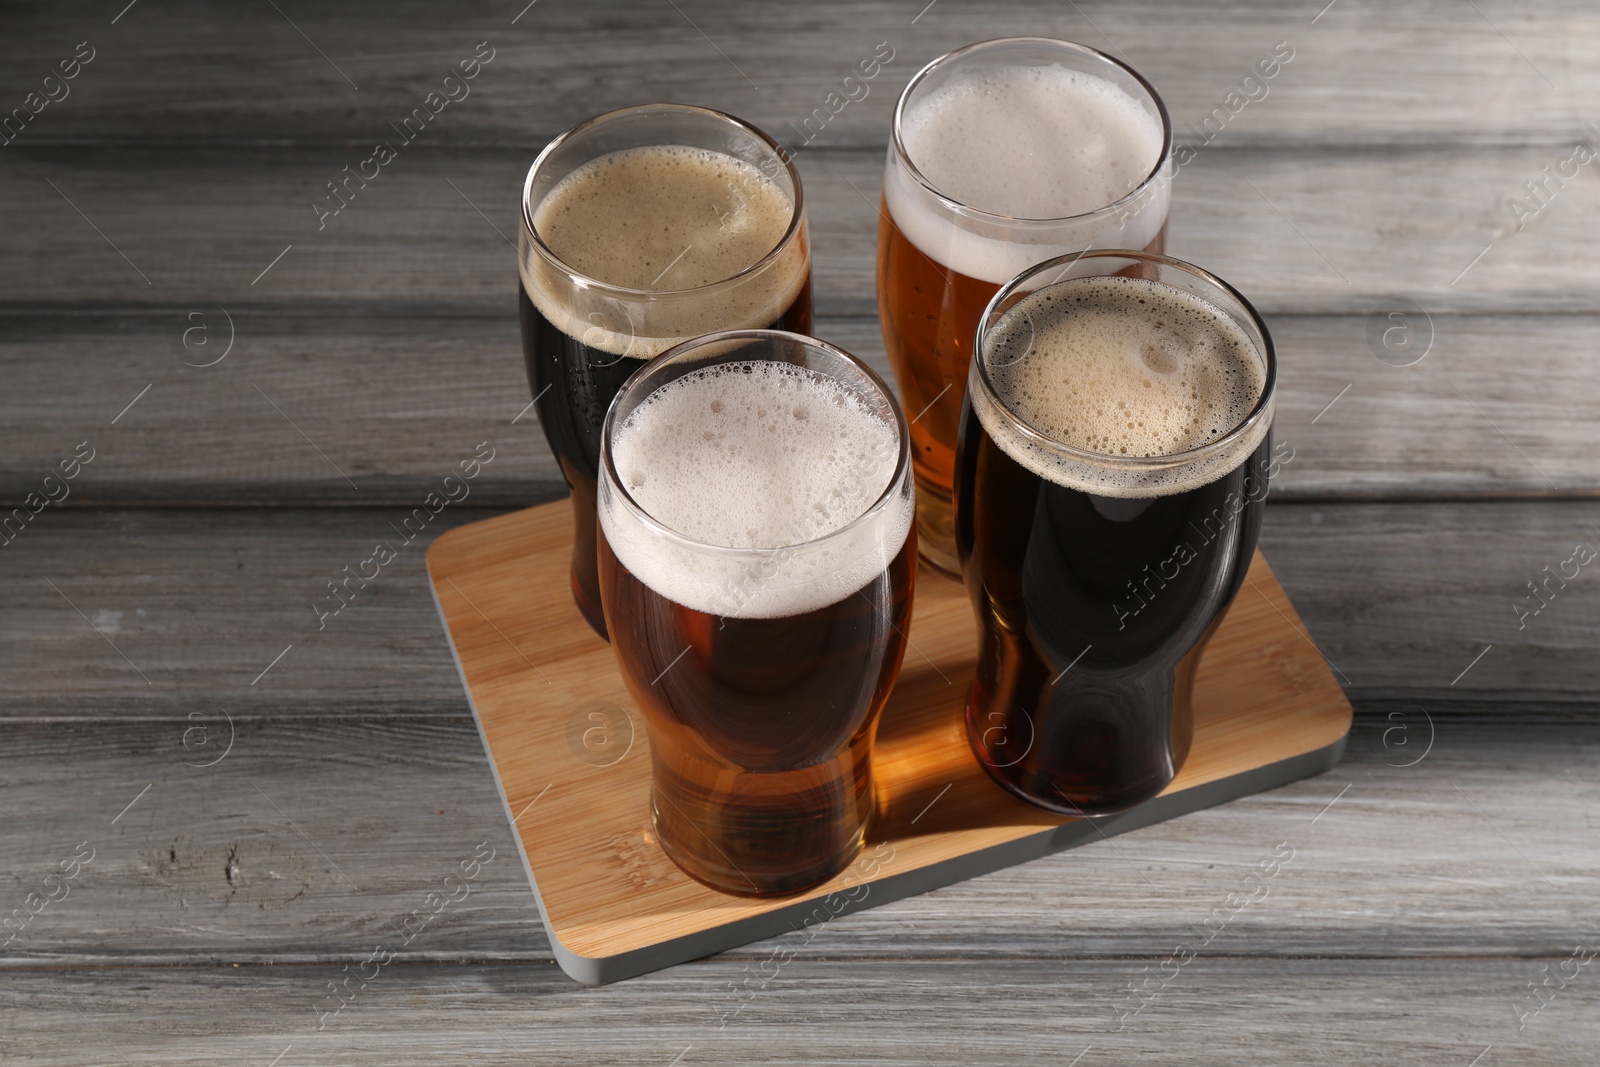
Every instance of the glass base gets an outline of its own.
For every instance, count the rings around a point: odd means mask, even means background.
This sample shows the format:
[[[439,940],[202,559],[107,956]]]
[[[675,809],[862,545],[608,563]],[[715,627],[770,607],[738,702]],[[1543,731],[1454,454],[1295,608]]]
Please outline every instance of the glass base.
[[[1059,814],[1088,819],[1129,812],[1159,795],[1172,783],[1188,755],[1190,731],[1186,728],[1181,741],[1148,760],[1149,772],[1136,777],[1097,781],[1069,792],[1063,785],[1070,785],[1070,768],[1057,762],[1058,757],[1075,756],[1081,761],[1082,753],[1049,751],[1037,746],[1038,734],[1031,734],[1021,755],[1006,754],[1008,758],[999,761],[985,738],[997,728],[982,723],[993,722],[993,702],[985,702],[976,679],[968,692],[963,716],[968,746],[992,781],[1010,794],[1035,807]],[[1165,716],[1152,716],[1157,719],[1178,717],[1190,722],[1188,689],[1186,683],[1179,712],[1169,707]],[[1038,730],[1031,716],[1026,716],[1032,730]]]
[[[1078,804],[1060,790],[1043,781],[1034,781],[1031,788],[1008,775],[1006,770],[995,765],[983,748],[982,742],[968,729],[968,742],[975,756],[993,782],[1014,797],[1037,808],[1062,815],[1093,819],[1124,813],[1138,807],[1161,794],[1173,779],[1145,784],[1121,791],[1116,795]]]
[[[651,827],[663,851],[686,875],[719,892],[749,897],[782,897],[804,892],[826,882],[851,865],[865,844],[869,820],[863,821],[859,830],[834,854],[800,868],[781,871],[740,869],[717,843],[702,834],[704,841],[716,855],[715,861],[704,852],[691,851],[667,832],[657,806],[657,793],[653,786],[650,805]]]

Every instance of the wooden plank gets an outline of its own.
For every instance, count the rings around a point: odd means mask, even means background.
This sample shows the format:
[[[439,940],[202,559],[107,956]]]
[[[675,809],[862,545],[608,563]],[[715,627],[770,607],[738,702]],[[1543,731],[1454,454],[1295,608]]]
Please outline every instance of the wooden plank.
[[[486,441],[496,453],[469,485],[469,505],[524,505],[566,491],[531,406],[515,314],[505,317],[328,316],[298,312],[241,312],[229,318],[213,306],[193,320],[180,313],[11,319],[0,350],[11,387],[0,400],[4,499],[15,505],[83,441],[96,450],[64,505],[129,503],[271,505],[342,503],[410,510]],[[232,336],[235,350],[210,367],[185,366],[221,358]],[[60,368],[70,359],[81,371],[63,379]]]
[[[1590,397],[1600,396],[1600,369],[1582,353],[1600,327],[1600,319],[1583,316],[1523,314],[1506,316],[1430,315],[1398,301],[1387,301],[1362,318],[1269,317],[1280,361],[1280,380],[1274,436],[1295,446],[1295,460],[1285,465],[1275,487],[1288,500],[1328,500],[1386,496],[1404,500],[1491,495],[1592,495],[1600,485],[1600,427],[1588,412]]]
[[[1502,502],[1489,504],[1336,506],[1304,505],[1269,509],[1261,543],[1320,647],[1357,698],[1402,700],[1427,709],[1466,700],[1486,710],[1515,703],[1541,688],[1541,699],[1584,702],[1600,685],[1600,662],[1592,654],[1593,630],[1600,617],[1594,570],[1576,546],[1600,549],[1600,504],[1537,504]],[[1577,575],[1563,585],[1561,574]],[[1561,679],[1546,690],[1544,680]],[[1539,583],[1537,597],[1528,583]]]
[[[376,938],[402,938],[413,958],[548,959],[548,949],[476,737],[462,720],[385,716],[317,721],[291,716],[287,721],[234,700],[192,714],[95,723],[10,723],[4,784],[7,796],[34,804],[6,821],[2,913],[14,922],[0,933],[0,956],[12,967],[90,955],[101,962],[319,958],[335,944],[355,950]],[[61,897],[28,919],[28,893],[63,893],[43,880],[76,854],[90,856]],[[437,890],[456,897],[441,910],[429,894]],[[463,881],[461,863],[477,860],[476,875]]]
[[[420,540],[402,548],[399,558],[320,631],[314,603],[329,596],[327,582],[368,557],[380,537],[399,545],[394,529],[412,509],[67,510],[47,508],[7,546],[0,591],[8,610],[0,614],[0,716],[85,718],[184,714],[216,708],[275,715],[468,714],[427,587]],[[1600,548],[1598,505],[1582,502],[1325,505],[1273,503],[1267,508],[1262,545],[1311,634],[1346,679],[1346,692],[1359,704],[1382,710],[1415,705],[1520,721],[1530,714],[1588,717],[1595,713],[1600,669],[1592,653],[1600,630],[1600,601],[1589,588],[1594,568],[1585,565],[1564,590],[1552,579],[1550,603],[1521,630],[1514,604],[1532,605],[1526,583],[1561,569],[1579,541]],[[447,507],[426,532],[483,517],[483,511]],[[256,684],[250,684],[290,644],[296,646]]]
[[[234,708],[234,749],[211,767],[228,736],[222,714],[119,722],[6,722],[0,727],[9,757],[0,775],[14,817],[1,824],[0,915],[8,915],[85,841],[95,852],[66,896],[25,924],[0,954],[0,967],[256,962],[359,961],[407,919],[485,841],[494,852],[465,898],[452,903],[405,945],[404,960],[549,961],[552,956],[475,728],[467,719],[278,716]],[[1415,711],[1403,718],[1358,720],[1345,761],[1330,774],[893,903],[724,954],[726,958],[763,961],[777,948],[801,958],[1098,958],[1154,955],[1199,936],[1209,958],[1559,956],[1600,902],[1590,813],[1600,801],[1600,728],[1488,725],[1441,718],[1434,724]],[[1288,857],[1263,891],[1242,880],[1274,857]],[[1227,899],[1240,891],[1255,898],[1243,910]]]
[[[0,500],[14,507],[83,440],[97,450],[65,503],[190,503],[415,505],[457,460],[485,440],[505,451],[472,484],[472,503],[522,507],[559,491],[559,478],[528,405],[515,315],[471,316],[240,310],[229,321],[213,307],[194,320],[179,312],[14,315],[0,320],[0,371],[9,386],[0,397]],[[1296,450],[1273,487],[1280,499],[1594,493],[1600,486],[1600,428],[1587,400],[1600,394],[1600,364],[1590,358],[1600,315],[1422,315],[1393,306],[1405,318],[1272,316],[1270,323],[1281,358],[1277,433]],[[890,375],[876,319],[823,316],[815,330]],[[232,334],[236,350],[211,367],[188,366],[221,357]],[[1407,329],[1418,350],[1397,347]],[[1508,372],[1507,351],[1518,352],[1515,372]]]
[[[298,715],[309,709],[340,706],[355,714],[468,714],[425,583],[423,547],[440,530],[483,515],[447,507],[408,545],[398,527],[425,501],[418,497],[412,509],[108,511],[43,512],[3,549],[9,556],[1,581],[13,597],[0,618],[0,645],[7,649],[0,695],[7,716],[133,717],[193,711]],[[359,572],[381,539],[399,553],[364,589],[352,579],[347,606],[319,628],[318,604],[326,611],[338,602],[327,583]]]
[[[505,315],[514,286],[517,197],[532,151],[424,146],[408,149],[321,228],[313,205],[343,165],[359,161],[348,147],[23,148],[9,147],[0,194],[29,225],[17,228],[0,257],[0,311],[127,306],[167,310],[178,327],[190,311],[248,307],[338,310],[354,304],[388,313],[449,310]],[[1223,148],[1217,145],[1181,171],[1175,187],[1169,251],[1219,272],[1268,313],[1368,314],[1401,294],[1434,312],[1600,311],[1600,252],[1576,221],[1600,211],[1600,182],[1571,180],[1519,231],[1507,201],[1528,196],[1522,186],[1567,156],[1560,147]],[[815,299],[821,314],[872,315],[881,148],[815,150],[798,158],[814,233]]]
[[[570,505],[560,501],[459,528],[438,540],[428,553],[429,574],[508,810],[514,821],[559,963],[575,979],[591,983],[616,981],[750,941],[862,902],[941,887],[1158,820],[1169,819],[1326,771],[1338,760],[1351,724],[1350,704],[1312,646],[1264,558],[1257,552],[1241,593],[1218,628],[1195,680],[1192,751],[1163,796],[1137,811],[1090,824],[1040,811],[998,789],[969,749],[959,710],[978,655],[970,604],[962,584],[923,568],[908,629],[914,643],[880,721],[873,758],[875,807],[869,842],[856,861],[825,883],[782,899],[740,897],[712,890],[687,876],[656,846],[648,816],[652,760],[643,711],[618,674],[612,650],[592,632],[568,594]],[[586,735],[585,706],[619,713],[590,716],[621,735],[600,753],[571,748],[574,724]],[[542,651],[537,666],[523,649]]]
[[[1561,966],[1571,946],[1557,959],[1234,961],[1195,960],[1179,971],[1150,1006],[1118,1029],[1128,986],[1142,984],[1162,958],[1090,961],[917,961],[791,961],[762,986],[749,968],[726,960],[692,965],[596,991],[567,982],[551,967],[453,967],[388,965],[336,1015],[318,1017],[337,968],[275,967],[41,971],[10,976],[1,992],[11,1043],[53,1063],[211,1064],[224,1057],[250,1063],[338,1064],[380,1057],[386,1063],[559,1061],[570,1064],[752,1063],[924,1065],[931,1063],[999,1064],[1080,1058],[1083,1064],[1163,1061],[1181,1048],[1183,1062],[1204,1065],[1339,1063],[1406,1065],[1483,1062],[1538,1065],[1585,1061],[1600,1034],[1590,970],[1583,970],[1519,1031],[1517,1014],[1529,982]]]
[[[123,140],[367,140],[411,111],[479,41],[490,41],[495,57],[469,85],[470,96],[448,105],[427,135],[443,143],[506,143],[529,147],[597,111],[650,99],[688,100],[741,113],[784,136],[838,91],[858,97],[824,127],[817,143],[882,144],[894,98],[913,73],[933,56],[972,41],[1017,34],[1063,36],[1123,55],[1158,85],[1181,129],[1212,111],[1281,40],[1293,46],[1294,59],[1229,123],[1228,138],[1284,142],[1405,143],[1424,140],[1565,140],[1588,114],[1579,105],[1600,93],[1600,79],[1583,46],[1600,32],[1594,9],[1575,0],[1480,4],[1481,12],[1442,0],[1398,5],[1346,0],[1324,14],[1318,4],[1237,3],[1203,11],[1173,0],[1124,4],[1105,0],[1048,8],[1018,0],[977,5],[875,2],[745,6],[722,0],[698,0],[680,11],[646,0],[595,7],[580,5],[455,4],[446,12],[425,4],[279,5],[208,18],[190,9],[138,8],[109,26],[99,10],[76,5],[28,17],[14,16],[0,51],[7,99],[15,104],[86,36],[98,51],[61,103],[49,105],[23,133],[29,143]],[[862,91],[841,81],[883,41],[894,49],[894,60]]]

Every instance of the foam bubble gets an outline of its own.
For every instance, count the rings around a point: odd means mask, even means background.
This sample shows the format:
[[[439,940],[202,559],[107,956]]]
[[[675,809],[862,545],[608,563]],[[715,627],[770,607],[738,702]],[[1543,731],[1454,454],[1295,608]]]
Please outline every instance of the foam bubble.
[[[901,121],[901,139],[907,155],[923,176],[946,196],[966,206],[1019,220],[1062,219],[1099,210],[1136,190],[1155,168],[1165,146],[1161,118],[1120,86],[1100,76],[1052,64],[963,72],[908,104]],[[885,190],[891,215],[907,238],[931,258],[960,273],[999,285],[1035,262],[1091,246],[1145,248],[1153,242],[1167,214],[1170,191],[1165,174],[1128,210],[1092,220],[1044,226],[955,218],[941,202],[891,164]]]
[[[721,152],[678,145],[656,145],[613,152],[586,163],[558,182],[535,207],[532,217],[536,233],[557,258],[581,274],[611,286],[654,292],[686,291],[728,279],[754,266],[777,247],[789,228],[795,206],[783,189],[754,165]],[[727,291],[649,303],[594,307],[595,295],[571,286],[563,274],[531,252],[523,256],[523,283],[536,307],[561,330],[595,348],[639,358],[651,357],[680,341],[712,329],[770,326],[798,297],[807,273],[803,239],[758,277]]]
[[[853,593],[885,569],[904,544],[914,513],[909,490],[851,530],[831,538],[870,509],[888,487],[898,460],[898,431],[844,384],[811,371],[779,362],[733,362],[693,371],[660,387],[612,429],[613,464],[627,494],[655,521],[701,545],[686,545],[651,534],[627,509],[608,483],[601,488],[600,520],[611,548],[634,575],[662,596],[708,614],[749,618],[783,617],[818,609]],[[759,554],[719,551],[725,549],[769,549]]]
[[[1014,304],[986,335],[982,356],[996,399],[1035,430],[1076,450],[1125,459],[1176,456],[1222,439],[1250,415],[1265,388],[1266,366],[1254,343],[1233,318],[1209,301],[1161,282],[1129,277],[1077,278],[1043,288]],[[990,437],[1013,459],[1050,481],[1106,496],[1147,497],[1181,492],[1208,483],[1238,466],[1254,451],[1267,429],[1268,421],[1216,456],[1141,470],[1071,458],[1043,448],[1016,431],[981,388],[973,388],[974,408]]]

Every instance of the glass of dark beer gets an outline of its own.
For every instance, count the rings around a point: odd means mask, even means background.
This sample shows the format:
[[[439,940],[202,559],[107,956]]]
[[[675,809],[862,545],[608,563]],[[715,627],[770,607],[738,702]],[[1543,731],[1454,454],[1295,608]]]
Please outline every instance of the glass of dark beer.
[[[571,582],[577,605],[596,633],[606,636],[596,568],[595,497],[602,420],[620,385],[648,359],[689,338],[728,328],[776,327],[809,333],[811,321],[810,252],[800,179],[780,146],[760,130],[726,114],[693,106],[658,104],[612,111],[589,120],[551,141],[526,175],[519,256],[521,329],[526,368],[541,426],[572,494],[575,529]]]
[[[1026,271],[997,292],[977,334],[957,459],[955,513],[958,554],[978,620],[981,650],[964,712],[969,743],[993,780],[1037,807],[1092,817],[1124,810],[1156,796],[1172,781],[1187,755],[1192,734],[1192,687],[1200,655],[1250,567],[1275,458],[1271,439],[1276,367],[1272,341],[1259,315],[1237,291],[1213,275],[1175,259],[1143,252],[1110,250],[1060,257]]]
[[[1170,200],[1172,132],[1165,106],[1155,90],[1135,69],[1081,44],[1042,38],[1014,38],[975,43],[934,60],[909,82],[896,107],[884,179],[877,257],[878,306],[887,352],[911,423],[921,557],[947,573],[958,573],[951,509],[955,450],[973,339],[985,306],[1003,283],[1034,263],[1092,247],[1163,251]]]
[[[817,885],[847,867],[860,849],[873,808],[872,747],[878,718],[901,665],[916,570],[913,497],[906,425],[886,385],[854,357],[825,343],[784,331],[723,331],[673,348],[634,375],[620,392],[604,423],[598,509],[601,593],[620,670],[645,719],[652,752],[652,820],[662,848],[687,874],[719,890],[744,895],[782,896]]]

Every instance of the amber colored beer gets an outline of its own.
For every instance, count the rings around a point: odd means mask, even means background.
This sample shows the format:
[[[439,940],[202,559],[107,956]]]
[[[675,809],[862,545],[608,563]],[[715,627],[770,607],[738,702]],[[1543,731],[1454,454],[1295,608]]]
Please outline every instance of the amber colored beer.
[[[620,392],[605,424],[598,512],[601,592],[616,660],[648,730],[652,762],[652,819],[661,847],[689,875],[726,893],[786,895],[819,884],[848,866],[861,848],[873,808],[872,749],[879,714],[895,681],[905,647],[917,565],[912,491],[905,425],[886,386],[849,355],[808,337],[778,331],[728,331],[681,345],[648,364]]]
[[[924,254],[898,229],[886,208],[880,214],[878,245],[880,317],[889,360],[908,416],[917,493],[918,530],[934,546],[955,544],[951,508],[955,452],[976,324],[1001,285],[960,274]],[[923,556],[947,571],[952,570],[940,548],[924,545]],[[1165,224],[1144,251],[1161,254],[1165,249]]]
[[[951,505],[954,453],[973,339],[985,306],[1005,282],[1034,263],[1096,246],[1164,252],[1172,170],[1170,124],[1158,94],[1136,71],[1083,45],[1038,38],[1012,38],[975,44],[937,59],[910,81],[896,109],[879,223],[877,289],[880,320],[887,350],[911,428],[916,481],[921,556],[949,574],[957,571]]]
[[[605,602],[613,620],[611,639],[625,677],[645,682],[631,687],[647,719],[651,743],[655,827],[664,847],[683,870],[715,888],[750,895],[784,895],[816,885],[849,865],[861,847],[873,808],[872,749],[877,719],[894,683],[904,651],[916,567],[915,532],[910,533],[889,565],[861,589],[821,608],[786,617],[755,620],[700,612],[663,597],[621,564],[601,535],[600,570]]]

